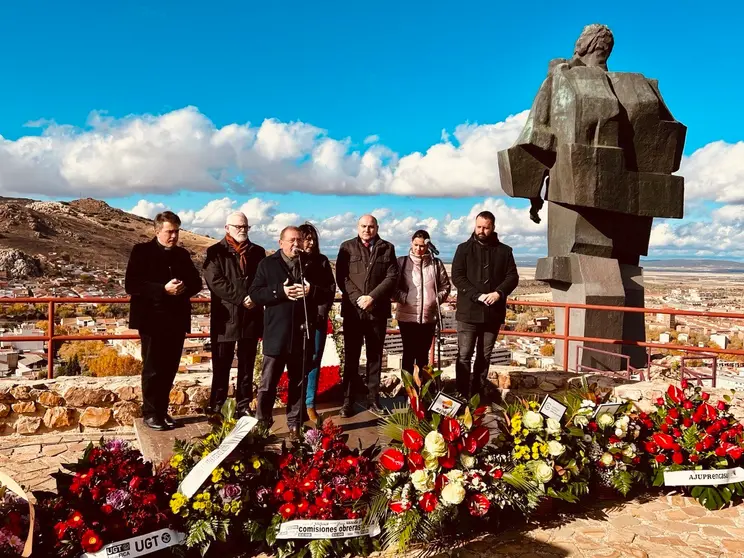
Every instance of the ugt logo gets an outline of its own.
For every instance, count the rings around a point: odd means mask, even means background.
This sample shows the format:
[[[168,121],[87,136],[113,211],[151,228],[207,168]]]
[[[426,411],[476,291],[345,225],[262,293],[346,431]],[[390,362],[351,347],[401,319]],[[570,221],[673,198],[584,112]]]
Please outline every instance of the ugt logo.
[[[149,550],[158,547],[158,535],[152,535],[139,540],[135,540],[135,547],[136,551],[141,552],[145,550]]]

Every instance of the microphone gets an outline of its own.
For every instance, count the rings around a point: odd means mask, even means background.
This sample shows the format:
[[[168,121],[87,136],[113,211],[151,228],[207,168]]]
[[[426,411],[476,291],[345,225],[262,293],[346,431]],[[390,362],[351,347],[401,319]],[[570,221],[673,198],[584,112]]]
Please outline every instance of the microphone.
[[[439,251],[431,241],[430,239],[425,239],[425,244],[431,252],[435,255],[439,255]]]

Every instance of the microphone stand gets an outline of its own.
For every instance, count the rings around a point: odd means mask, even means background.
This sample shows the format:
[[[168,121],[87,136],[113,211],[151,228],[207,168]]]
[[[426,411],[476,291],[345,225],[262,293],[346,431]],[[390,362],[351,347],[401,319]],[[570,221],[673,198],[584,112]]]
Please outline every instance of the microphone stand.
[[[432,257],[434,266],[434,278],[436,294],[437,322],[436,332],[437,340],[437,361],[440,371],[442,370],[442,360],[441,356],[442,342],[442,330],[443,324],[439,298],[438,272],[437,261],[441,261],[432,253]],[[438,385],[437,387],[441,390],[441,385],[442,381],[440,376],[437,381]]]
[[[301,390],[300,397],[301,401],[300,416],[297,425],[297,433],[298,437],[301,435],[305,412],[306,400],[306,393],[305,395],[306,386],[305,375],[307,371],[307,346],[310,335],[309,318],[307,304],[307,296],[305,293],[302,298],[304,314],[304,324],[300,327],[303,332],[303,339],[301,377]],[[297,254],[300,273],[300,279],[304,291],[305,285],[305,280],[303,268],[302,251],[298,250]]]

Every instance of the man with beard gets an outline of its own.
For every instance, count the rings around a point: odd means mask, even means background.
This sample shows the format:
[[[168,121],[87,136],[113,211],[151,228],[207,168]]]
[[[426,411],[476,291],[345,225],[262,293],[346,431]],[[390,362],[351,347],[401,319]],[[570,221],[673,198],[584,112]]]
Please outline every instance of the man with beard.
[[[483,211],[476,216],[475,229],[470,239],[458,246],[452,263],[452,280],[457,289],[457,308],[456,315],[458,335],[458,355],[456,365],[456,382],[459,393],[468,399],[477,393],[484,399],[491,396],[492,389],[488,379],[488,374],[492,350],[501,326],[505,319],[507,296],[516,288],[519,278],[511,247],[500,242],[495,231],[495,217],[490,211]],[[474,366],[471,372],[471,363],[474,350],[476,354]]]
[[[228,216],[225,226],[226,235],[222,240],[207,249],[204,265],[204,276],[211,293],[210,325],[213,373],[209,409],[210,413],[218,413],[227,398],[230,372],[237,343],[238,372],[236,389],[237,417],[250,412],[249,406],[253,398],[253,374],[258,342],[263,330],[263,308],[252,300],[248,293],[254,279],[258,265],[265,257],[264,248],[251,242],[248,237],[249,226],[247,217],[242,212],[235,212]]]
[[[138,244],[133,247],[126,270],[125,290],[131,296],[129,328],[140,330],[143,366],[142,373],[143,416],[145,425],[155,430],[166,430],[176,426],[176,422],[168,415],[169,395],[179,366],[186,334],[191,329],[191,311],[190,298],[201,290],[202,282],[187,250],[177,245],[181,222],[179,217],[171,211],[164,211],[155,217],[155,237],[150,241]]]

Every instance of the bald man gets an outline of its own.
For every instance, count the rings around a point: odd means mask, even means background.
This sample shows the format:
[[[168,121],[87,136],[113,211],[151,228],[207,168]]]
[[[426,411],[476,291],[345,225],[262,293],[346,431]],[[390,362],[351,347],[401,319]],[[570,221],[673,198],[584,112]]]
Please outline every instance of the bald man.
[[[237,416],[250,413],[250,404],[253,398],[253,374],[258,342],[263,332],[263,308],[252,300],[248,293],[254,279],[258,265],[265,257],[265,249],[251,242],[248,237],[249,225],[247,217],[239,211],[227,216],[225,227],[225,238],[207,249],[203,275],[211,292],[210,332],[212,348],[212,361],[213,375],[208,413],[218,413],[227,398],[230,373],[237,345],[238,371],[236,390]]]
[[[342,307],[345,359],[343,379],[344,402],[341,411],[342,418],[352,416],[355,411],[354,405],[357,393],[361,391],[359,365],[362,344],[366,344],[367,368],[367,384],[366,395],[367,409],[376,414],[382,413],[379,403],[379,390],[383,348],[388,319],[391,315],[391,298],[397,283],[398,269],[394,246],[378,236],[378,221],[373,215],[363,215],[358,222],[358,236],[342,243],[337,257],[336,268],[337,283],[342,293]]]

